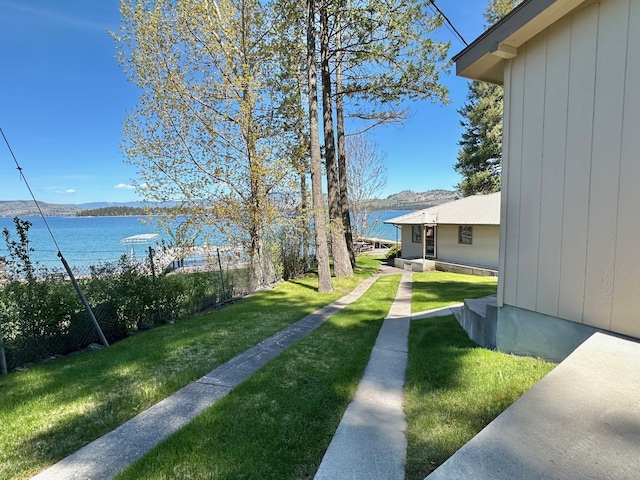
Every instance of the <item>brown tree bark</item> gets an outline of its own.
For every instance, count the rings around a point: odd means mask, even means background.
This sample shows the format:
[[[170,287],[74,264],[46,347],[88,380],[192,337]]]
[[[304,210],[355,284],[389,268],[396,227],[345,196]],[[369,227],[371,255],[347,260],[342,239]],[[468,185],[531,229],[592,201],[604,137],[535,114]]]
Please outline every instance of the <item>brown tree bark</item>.
[[[336,70],[336,120],[337,142],[338,158],[339,202],[342,215],[342,219],[346,244],[352,267],[355,268],[356,264],[356,255],[353,240],[353,236],[348,198],[345,137],[344,116],[344,99],[342,93],[342,88],[343,82],[342,73],[341,28],[338,23],[336,38],[336,50],[335,54]]]
[[[315,229],[316,251],[316,257],[318,265],[318,291],[322,293],[333,292],[333,287],[330,272],[329,260],[324,209],[324,200],[322,190],[321,153],[320,151],[317,91],[317,76],[315,56],[315,0],[307,0],[307,66],[310,142],[310,161],[313,217]]]
[[[353,275],[353,269],[345,238],[342,214],[342,210],[340,206],[340,191],[337,166],[333,121],[332,87],[330,65],[330,56],[328,26],[328,13],[324,4],[320,9],[320,41],[323,115],[324,134],[325,161],[329,208],[330,228],[334,275],[338,277]]]

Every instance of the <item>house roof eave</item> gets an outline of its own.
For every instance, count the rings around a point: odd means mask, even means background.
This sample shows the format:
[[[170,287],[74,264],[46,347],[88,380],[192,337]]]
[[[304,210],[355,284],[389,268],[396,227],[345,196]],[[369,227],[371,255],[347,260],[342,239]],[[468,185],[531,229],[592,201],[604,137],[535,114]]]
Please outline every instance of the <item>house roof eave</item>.
[[[479,37],[470,45],[453,57],[456,67],[456,74],[466,78],[498,84],[502,84],[505,65],[507,60],[515,57],[519,48],[536,35],[575,9],[591,3],[597,0],[524,0],[521,4]]]

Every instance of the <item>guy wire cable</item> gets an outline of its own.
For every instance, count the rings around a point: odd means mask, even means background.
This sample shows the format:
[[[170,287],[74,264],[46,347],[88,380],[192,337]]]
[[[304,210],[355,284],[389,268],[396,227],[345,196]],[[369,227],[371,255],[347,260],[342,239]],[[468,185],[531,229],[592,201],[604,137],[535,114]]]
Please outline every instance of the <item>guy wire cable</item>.
[[[24,182],[34,202],[55,245],[59,256],[61,256],[60,249],[57,242],[41,209],[25,176],[22,168],[19,164],[15,155],[1,127],[0,132],[14,161],[22,179]]]
[[[108,342],[88,302],[75,278],[72,271],[61,252],[58,244],[41,209],[18,161],[1,127],[0,131],[9,151],[24,182],[50,235],[57,249],[57,254],[69,276],[72,283],[100,339],[105,347],[109,347]]]

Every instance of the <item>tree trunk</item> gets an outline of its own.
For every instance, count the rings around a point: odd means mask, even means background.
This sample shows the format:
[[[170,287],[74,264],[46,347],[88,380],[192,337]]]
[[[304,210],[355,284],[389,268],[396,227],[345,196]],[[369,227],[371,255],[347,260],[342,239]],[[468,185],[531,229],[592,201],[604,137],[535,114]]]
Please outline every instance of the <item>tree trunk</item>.
[[[340,193],[339,200],[346,243],[350,258],[352,267],[355,268],[356,264],[356,259],[348,198],[347,180],[346,157],[344,115],[344,101],[342,93],[343,80],[342,74],[341,28],[339,24],[337,28],[336,41],[336,116],[337,144],[338,150],[338,169],[339,189]]]
[[[321,66],[325,155],[325,161],[327,176],[327,182],[332,252],[335,276],[353,276],[353,270],[345,238],[342,216],[342,210],[340,206],[340,193],[337,166],[333,124],[331,86],[330,58],[328,27],[328,17],[326,8],[324,4],[320,9],[321,39]]]
[[[302,172],[300,175],[300,186],[301,202],[300,207],[302,222],[300,226],[302,233],[302,252],[305,272],[309,267],[309,254],[310,250],[309,233],[308,220],[309,216],[307,200],[308,195],[306,173]]]
[[[315,0],[307,0],[307,63],[309,118],[311,183],[312,193],[312,203],[316,244],[316,257],[318,265],[318,291],[322,293],[333,292],[333,287],[330,272],[328,247],[327,242],[322,185],[321,156],[319,140],[319,129],[317,95],[317,77],[315,55]]]

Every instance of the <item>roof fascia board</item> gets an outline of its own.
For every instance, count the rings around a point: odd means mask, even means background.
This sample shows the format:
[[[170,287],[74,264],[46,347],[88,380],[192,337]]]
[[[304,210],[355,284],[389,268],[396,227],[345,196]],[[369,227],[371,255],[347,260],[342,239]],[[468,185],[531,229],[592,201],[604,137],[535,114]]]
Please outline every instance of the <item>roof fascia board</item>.
[[[456,65],[456,75],[472,79],[486,81],[499,84],[503,83],[504,60],[514,58],[517,54],[517,49],[532,38],[561,18],[585,3],[592,3],[592,0],[525,0],[510,13],[474,41],[474,42],[453,58]]]

